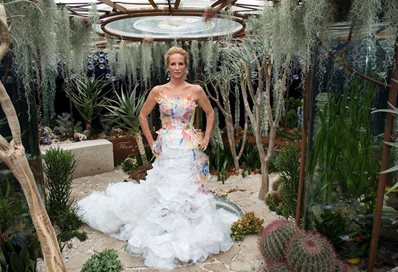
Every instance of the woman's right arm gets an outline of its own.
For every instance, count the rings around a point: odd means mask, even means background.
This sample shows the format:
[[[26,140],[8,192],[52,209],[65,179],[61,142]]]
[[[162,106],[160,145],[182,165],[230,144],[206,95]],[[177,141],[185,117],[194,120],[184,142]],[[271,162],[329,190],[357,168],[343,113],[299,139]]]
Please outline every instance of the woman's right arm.
[[[154,141],[153,137],[148,124],[147,118],[149,114],[153,109],[157,103],[158,92],[158,88],[156,85],[150,92],[140,112],[139,116],[139,120],[141,128],[145,136],[150,147],[152,148]]]

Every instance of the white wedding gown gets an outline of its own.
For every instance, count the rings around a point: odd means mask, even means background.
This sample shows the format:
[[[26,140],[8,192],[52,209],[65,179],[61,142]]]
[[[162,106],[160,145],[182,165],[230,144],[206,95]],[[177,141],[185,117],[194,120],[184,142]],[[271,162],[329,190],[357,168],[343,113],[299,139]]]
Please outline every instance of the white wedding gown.
[[[214,196],[205,192],[205,183],[209,177],[207,156],[198,149],[199,133],[194,130],[192,125],[196,104],[194,100],[189,97],[183,98],[163,96],[158,102],[161,115],[162,129],[158,131],[158,137],[155,143],[156,152],[160,153],[153,164],[153,168],[148,171],[146,179],[139,184],[124,182],[110,184],[105,192],[94,192],[78,202],[78,213],[82,220],[91,227],[102,232],[107,233],[119,239],[128,241],[126,249],[132,254],[144,256],[146,266],[164,269],[171,269],[181,262],[194,262],[203,261],[211,254],[216,254],[222,251],[226,251],[232,246],[230,226],[238,217],[222,209],[216,209]]]

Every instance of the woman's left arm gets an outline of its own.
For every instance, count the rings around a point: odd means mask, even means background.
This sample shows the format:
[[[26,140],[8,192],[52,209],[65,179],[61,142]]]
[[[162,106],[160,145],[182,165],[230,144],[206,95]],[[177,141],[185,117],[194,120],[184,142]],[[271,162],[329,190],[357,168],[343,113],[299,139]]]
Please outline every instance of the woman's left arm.
[[[200,145],[202,150],[206,149],[209,143],[210,138],[214,123],[215,114],[210,102],[201,86],[197,85],[198,86],[197,93],[197,102],[206,114],[206,125],[205,134],[201,144]]]

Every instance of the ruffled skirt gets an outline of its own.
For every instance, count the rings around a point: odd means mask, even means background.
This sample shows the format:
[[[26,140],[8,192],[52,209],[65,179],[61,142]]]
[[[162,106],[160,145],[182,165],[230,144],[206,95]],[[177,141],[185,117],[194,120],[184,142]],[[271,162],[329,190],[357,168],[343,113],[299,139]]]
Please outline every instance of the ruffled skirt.
[[[199,155],[195,150],[187,148],[181,140],[181,131],[170,131],[161,141],[162,153],[155,161],[152,169],[148,171],[146,180],[139,184],[124,182],[110,184],[104,192],[94,192],[78,202],[78,213],[82,220],[92,228],[111,235],[116,238],[127,241],[127,249],[131,254],[144,256],[146,266],[164,269],[172,269],[180,262],[196,262],[203,261],[211,254],[216,254],[222,251],[227,251],[232,245],[230,234],[230,226],[238,217],[222,209],[216,209],[214,196],[203,192],[203,187],[200,182],[196,182],[198,174],[198,169],[195,161]]]

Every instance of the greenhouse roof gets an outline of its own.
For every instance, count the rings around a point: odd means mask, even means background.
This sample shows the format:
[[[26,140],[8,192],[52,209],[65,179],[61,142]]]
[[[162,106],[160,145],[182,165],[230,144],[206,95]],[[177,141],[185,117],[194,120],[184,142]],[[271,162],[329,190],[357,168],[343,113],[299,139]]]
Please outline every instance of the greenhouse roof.
[[[259,14],[265,6],[272,5],[273,1],[259,0],[163,0],[132,0],[128,1],[122,0],[102,0],[98,1],[82,0],[56,0],[57,5],[65,5],[72,16],[80,16],[85,17],[96,12],[100,19],[97,29],[100,34],[106,34],[117,37],[122,39],[139,41],[146,38],[154,40],[185,40],[217,38],[227,35],[232,35],[236,37],[244,35],[245,25],[245,20],[250,15]],[[202,20],[208,15],[213,20]]]
[[[98,1],[86,0],[56,0],[56,4],[62,4],[66,5],[72,15],[87,16],[94,5],[96,6],[100,15],[110,15],[116,13],[133,14],[137,12],[159,10],[163,10],[171,14],[177,10],[190,10],[194,9],[199,10],[204,10],[211,6],[218,6],[224,2],[228,2],[229,1],[217,0],[161,0],[132,0],[128,1],[124,0],[102,0]],[[224,9],[229,9],[242,15],[255,14],[262,10],[264,6],[272,4],[272,1],[266,0],[233,0],[231,5],[226,6]]]

